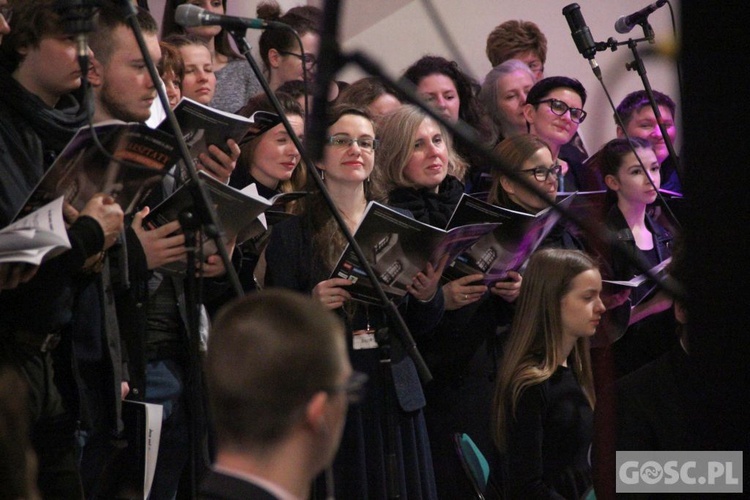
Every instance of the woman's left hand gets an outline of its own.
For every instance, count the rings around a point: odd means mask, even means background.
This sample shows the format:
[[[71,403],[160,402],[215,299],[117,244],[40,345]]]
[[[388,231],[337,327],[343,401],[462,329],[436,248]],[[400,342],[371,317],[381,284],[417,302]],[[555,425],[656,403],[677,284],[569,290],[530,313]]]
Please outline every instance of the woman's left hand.
[[[199,154],[198,163],[195,167],[199,170],[203,170],[222,183],[227,184],[234,169],[241,152],[239,145],[232,139],[228,139],[227,144],[232,155],[228,155],[218,147],[213,144],[209,146],[208,150],[210,154],[203,153]]]
[[[428,263],[426,268],[423,272],[419,272],[414,278],[411,285],[407,285],[407,291],[413,296],[419,300],[425,302],[430,301],[436,294],[440,280],[448,259],[448,255],[444,255],[438,263],[437,268],[434,268],[431,263]]]

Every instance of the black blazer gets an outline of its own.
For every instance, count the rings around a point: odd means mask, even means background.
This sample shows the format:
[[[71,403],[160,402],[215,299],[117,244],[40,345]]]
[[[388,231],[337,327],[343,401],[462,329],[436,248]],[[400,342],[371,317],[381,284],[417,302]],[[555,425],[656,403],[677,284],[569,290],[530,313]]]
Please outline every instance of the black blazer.
[[[267,490],[250,482],[212,470],[207,473],[201,485],[198,498],[202,500],[278,500],[278,497]]]

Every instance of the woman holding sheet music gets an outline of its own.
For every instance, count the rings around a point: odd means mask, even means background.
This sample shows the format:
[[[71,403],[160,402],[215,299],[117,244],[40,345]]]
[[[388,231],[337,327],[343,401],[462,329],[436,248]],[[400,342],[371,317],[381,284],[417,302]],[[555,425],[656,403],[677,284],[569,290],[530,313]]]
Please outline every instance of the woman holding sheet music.
[[[259,194],[268,199],[282,192],[304,190],[306,175],[305,167],[300,165],[300,154],[281,121],[269,99],[265,94],[259,94],[249,100],[247,104],[239,110],[238,114],[253,118],[256,123],[243,140],[238,164],[230,179],[230,185],[240,190],[253,182],[256,186]],[[242,258],[239,276],[243,289],[247,292],[261,288],[265,270],[265,263],[261,257],[263,251],[269,240],[270,233],[270,229],[252,238],[241,245]],[[304,132],[304,113],[299,103],[288,94],[279,92],[276,96],[296,135],[302,140]],[[287,211],[296,209],[297,202],[292,202]]]
[[[505,139],[495,147],[494,152],[501,160],[502,169],[496,168],[493,172],[493,182],[487,201],[492,204],[520,212],[535,214],[546,208],[557,199],[558,177],[561,171],[561,167],[554,157],[549,145],[543,140],[533,134],[522,134]],[[541,243],[540,247],[549,247],[584,250],[584,243],[568,230],[564,223],[558,223]],[[507,172],[515,172],[537,189],[539,193],[534,192],[512,177]]]
[[[439,496],[443,498],[467,498],[470,494],[462,482],[454,480],[462,475],[461,465],[458,461],[453,442],[453,433],[467,432],[491,462],[493,450],[489,433],[489,419],[493,386],[492,380],[496,370],[493,339],[495,327],[507,311],[500,307],[484,305],[493,303],[480,274],[471,274],[443,285],[446,312],[430,342],[419,345],[436,379],[425,390],[428,403],[425,412],[430,438]],[[405,105],[382,118],[378,129],[382,151],[376,178],[386,191],[390,205],[410,210],[419,221],[444,229],[464,192],[461,180],[465,167],[463,160],[455,153],[451,138],[441,125],[414,106]],[[499,284],[492,289],[512,302],[520,287],[520,275],[513,273],[518,279]],[[476,328],[467,328],[468,323]]]
[[[616,195],[616,203],[607,214],[606,225],[617,240],[625,246],[628,256],[605,249],[601,253],[609,268],[604,270],[605,278],[616,280],[628,280],[659,264],[671,255],[670,247],[672,236],[647,214],[647,207],[656,200],[660,182],[660,167],[655,153],[650,143],[644,139],[632,138],[629,143],[627,139],[616,139],[607,143],[600,152],[602,175],[609,191]],[[629,299],[622,307],[631,308],[626,332],[612,346],[617,376],[625,375],[659,356],[671,348],[678,339],[666,333],[675,331],[673,316],[668,310],[673,302],[663,291],[652,295],[653,282],[649,281],[631,292]],[[642,167],[635,152],[642,162]]]
[[[396,481],[402,498],[436,498],[431,454],[422,412],[425,402],[416,369],[394,330],[390,330],[390,338],[375,334],[388,324],[382,308],[351,301],[346,287],[352,283],[344,278],[330,278],[330,274],[347,244],[321,194],[313,194],[308,197],[306,209],[301,215],[275,225],[266,253],[267,264],[266,285],[284,287],[310,293],[327,307],[340,313],[348,327],[349,354],[354,369],[366,373],[369,377],[366,399],[361,404],[350,407],[341,445],[333,468],[337,498],[364,498],[384,498],[388,496],[388,480]],[[364,216],[368,202],[375,198],[375,184],[368,181],[375,167],[376,140],[373,123],[365,111],[357,108],[337,107],[331,112],[328,142],[324,151],[324,158],[317,166],[336,207],[352,233]],[[429,265],[407,288],[409,293],[399,307],[416,339],[433,329],[442,312],[443,297],[438,285],[443,266],[435,270]],[[388,429],[396,431],[397,478],[388,469]],[[390,345],[390,367],[379,360]],[[395,428],[387,426],[388,420],[395,420]]]

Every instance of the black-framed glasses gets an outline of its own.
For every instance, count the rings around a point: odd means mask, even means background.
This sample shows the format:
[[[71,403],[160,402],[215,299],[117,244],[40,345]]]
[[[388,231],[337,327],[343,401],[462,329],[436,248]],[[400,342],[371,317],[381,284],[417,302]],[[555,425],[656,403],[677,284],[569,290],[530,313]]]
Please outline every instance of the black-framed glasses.
[[[570,107],[563,101],[552,98],[541,100],[535,104],[549,103],[550,108],[555,115],[562,116],[567,112],[570,111],[570,117],[572,121],[579,124],[583,122],[587,116],[587,112],[580,108]]]
[[[521,170],[521,172],[528,173],[532,173],[535,179],[540,182],[545,182],[548,178],[551,173],[555,179],[558,177],[561,172],[562,168],[559,164],[554,164],[549,168],[541,166],[530,169]]]
[[[308,53],[303,54],[299,54],[294,52],[277,50],[282,55],[294,56],[302,60],[305,65],[309,67],[314,67],[317,63],[317,59],[315,55]]]
[[[372,152],[378,147],[378,140],[370,137],[365,137],[356,139],[345,135],[336,135],[327,137],[327,143],[332,146],[340,148],[348,148],[356,143],[362,151]]]
[[[366,385],[369,378],[367,374],[357,371],[353,371],[345,383],[343,384],[323,389],[326,393],[333,394],[341,392],[345,392],[348,403],[352,404],[360,402],[364,398]]]
[[[0,15],[4,18],[6,22],[10,22],[13,12],[13,7],[9,5],[1,5],[0,8]]]

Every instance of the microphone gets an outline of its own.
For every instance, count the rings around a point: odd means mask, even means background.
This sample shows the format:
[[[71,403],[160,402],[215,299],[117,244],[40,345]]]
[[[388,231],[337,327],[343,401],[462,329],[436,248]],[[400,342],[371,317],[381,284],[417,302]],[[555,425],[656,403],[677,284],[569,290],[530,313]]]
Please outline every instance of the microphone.
[[[598,78],[601,78],[601,72],[598,64],[595,59],[595,55],[597,51],[596,43],[593,38],[592,34],[583,17],[581,12],[580,7],[577,3],[572,3],[563,8],[562,12],[566,19],[570,28],[572,37],[578,50],[584,57],[588,59],[592,69]]]
[[[177,7],[175,13],[175,22],[184,27],[209,26],[218,25],[229,30],[264,29],[289,29],[289,26],[283,23],[252,18],[247,18],[215,14],[207,11],[204,9],[192,4],[182,4]]]
[[[65,34],[74,35],[77,43],[77,49],[78,59],[84,76],[88,71],[88,33],[94,32],[95,27],[93,19],[100,4],[99,0],[58,0],[55,5],[54,9],[60,17],[60,24]]]
[[[614,26],[616,31],[621,34],[627,34],[636,26],[646,21],[649,15],[667,3],[667,0],[657,0],[657,1],[634,13],[629,15],[621,16],[616,22]]]

